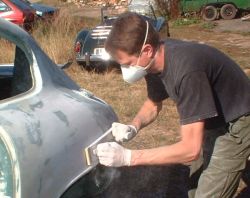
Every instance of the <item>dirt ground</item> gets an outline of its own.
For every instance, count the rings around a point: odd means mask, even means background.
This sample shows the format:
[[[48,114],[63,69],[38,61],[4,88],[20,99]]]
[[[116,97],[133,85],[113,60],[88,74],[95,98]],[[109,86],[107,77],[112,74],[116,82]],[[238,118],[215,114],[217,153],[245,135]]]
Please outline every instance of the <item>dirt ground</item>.
[[[122,168],[118,169],[119,173],[107,190],[101,195],[97,197],[102,198],[115,198],[119,197],[126,198],[163,198],[167,197],[172,198],[186,198],[188,186],[187,183],[189,171],[189,165],[170,165],[168,166],[145,167],[127,168]],[[174,27],[172,20],[170,23],[170,33],[172,38],[196,41],[216,47],[228,55],[238,63],[246,73],[250,71],[250,22],[243,22],[239,19],[229,21],[219,20],[212,23],[213,28],[207,28],[207,23],[202,22],[198,24]],[[154,123],[146,129],[142,130],[140,135],[133,140],[128,146],[131,147],[135,147],[139,145],[140,148],[145,148],[158,145],[169,144],[178,141],[178,117],[175,113],[171,119],[176,123],[172,126],[168,126],[168,123],[162,124],[159,122]],[[244,180],[242,180],[237,193],[236,198],[245,198],[249,197],[250,191],[250,165],[244,174]],[[78,8],[74,7],[71,12],[78,16],[99,17],[100,15],[100,8]]]
[[[217,23],[217,27],[215,28],[215,32],[231,32],[246,33],[250,33],[250,21],[243,21],[240,19],[234,19],[232,20],[218,20],[214,23]]]

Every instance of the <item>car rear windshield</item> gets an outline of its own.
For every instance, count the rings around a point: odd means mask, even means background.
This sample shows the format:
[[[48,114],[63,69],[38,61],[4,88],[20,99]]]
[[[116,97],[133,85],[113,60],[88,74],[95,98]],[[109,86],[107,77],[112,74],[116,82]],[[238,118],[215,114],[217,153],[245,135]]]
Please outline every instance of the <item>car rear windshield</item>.
[[[9,0],[19,8],[23,10],[27,10],[28,8],[28,10],[32,9],[29,5],[25,3],[20,0]]]

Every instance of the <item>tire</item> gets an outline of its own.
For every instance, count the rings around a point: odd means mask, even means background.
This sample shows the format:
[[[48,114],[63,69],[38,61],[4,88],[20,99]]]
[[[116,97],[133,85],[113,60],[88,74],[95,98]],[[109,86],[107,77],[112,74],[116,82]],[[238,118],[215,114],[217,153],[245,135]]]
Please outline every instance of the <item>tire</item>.
[[[212,21],[216,19],[218,15],[218,11],[216,7],[211,5],[207,6],[202,10],[202,18],[207,21]]]
[[[108,67],[107,63],[100,61],[91,61],[89,67],[91,72],[92,71],[96,73],[106,73],[104,72],[108,71]]]
[[[231,4],[225,4],[225,6],[224,4],[220,10],[220,14],[222,18],[226,20],[230,20],[234,18],[235,18],[236,14],[237,14],[237,10],[235,6]]]
[[[101,73],[105,73],[106,72],[111,68],[108,67],[110,66],[105,63],[106,62],[97,61],[92,61],[88,64],[85,62],[77,62],[77,63],[83,71],[84,70],[85,70],[89,72]]]

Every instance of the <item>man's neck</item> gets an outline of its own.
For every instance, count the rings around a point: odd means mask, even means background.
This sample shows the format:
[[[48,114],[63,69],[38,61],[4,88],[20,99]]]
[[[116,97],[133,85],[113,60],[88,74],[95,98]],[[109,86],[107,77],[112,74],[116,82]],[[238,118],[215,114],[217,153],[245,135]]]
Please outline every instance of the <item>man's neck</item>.
[[[164,53],[165,49],[164,48],[164,43],[162,43],[158,49],[155,55],[155,59],[154,63],[149,70],[149,73],[161,73],[163,71],[164,67],[164,56],[165,58]]]

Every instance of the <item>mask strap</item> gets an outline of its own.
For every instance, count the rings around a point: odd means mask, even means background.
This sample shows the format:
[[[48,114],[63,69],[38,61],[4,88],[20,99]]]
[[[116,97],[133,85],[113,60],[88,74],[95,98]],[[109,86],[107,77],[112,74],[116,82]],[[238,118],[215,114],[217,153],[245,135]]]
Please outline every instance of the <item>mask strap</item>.
[[[142,51],[143,48],[146,42],[148,35],[149,25],[147,20],[145,20],[146,24],[146,32],[143,44],[141,48],[141,51],[139,57],[137,61],[137,65],[138,64]]]
[[[148,32],[149,26],[147,19],[146,22],[146,32],[143,44],[141,50],[142,52],[142,49],[146,42],[148,36]]]

